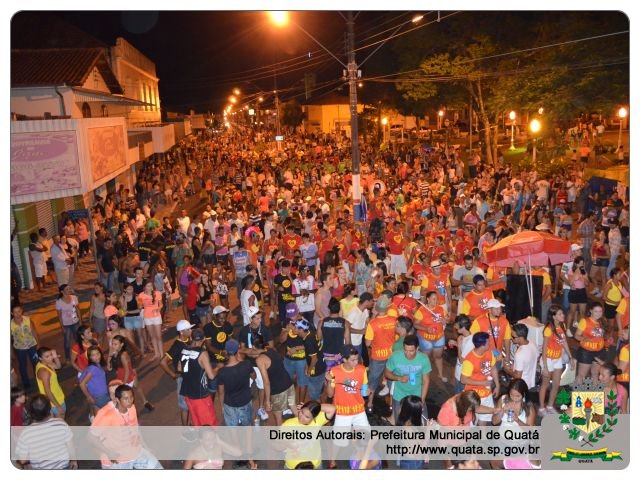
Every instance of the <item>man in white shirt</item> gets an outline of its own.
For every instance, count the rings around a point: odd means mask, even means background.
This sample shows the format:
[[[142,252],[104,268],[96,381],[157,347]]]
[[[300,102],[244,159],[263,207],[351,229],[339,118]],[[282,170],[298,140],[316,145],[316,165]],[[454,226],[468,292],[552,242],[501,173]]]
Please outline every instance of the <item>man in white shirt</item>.
[[[205,230],[209,232],[212,242],[215,238],[216,234],[219,224],[217,221],[217,215],[214,210],[213,212],[204,212],[202,215],[205,221],[203,226]]]
[[[299,277],[294,280],[292,286],[292,293],[296,299],[296,304],[301,315],[313,325],[314,324],[315,302],[315,292],[316,288],[315,279],[311,272],[311,268],[305,265],[301,268]]]
[[[189,227],[191,222],[186,209],[181,210],[181,214],[177,219],[179,226],[180,233],[182,233],[186,239],[188,230]]]
[[[350,323],[351,339],[351,343],[358,351],[362,358],[362,342],[363,336],[366,330],[366,326],[370,316],[369,312],[373,306],[374,302],[372,294],[368,292],[364,292],[359,298],[359,303],[348,313],[346,320]]]
[[[70,270],[70,265],[72,261],[70,257],[61,243],[61,239],[60,235],[55,235],[52,237],[53,243],[50,250],[51,258],[53,262],[58,286],[65,284],[72,286],[73,279]]]
[[[535,343],[531,342],[527,339],[528,335],[528,327],[520,322],[512,326],[512,341],[517,347],[512,364],[506,364],[504,368],[505,372],[514,378],[520,378],[524,380],[530,390],[535,387],[536,368],[538,357],[538,351]]]

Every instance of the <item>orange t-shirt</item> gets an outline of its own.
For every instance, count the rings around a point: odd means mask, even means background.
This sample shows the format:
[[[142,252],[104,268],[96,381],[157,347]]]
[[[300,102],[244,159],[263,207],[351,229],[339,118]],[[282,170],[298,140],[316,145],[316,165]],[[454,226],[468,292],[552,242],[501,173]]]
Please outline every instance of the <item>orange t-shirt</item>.
[[[365,333],[364,339],[371,342],[371,360],[387,360],[390,356],[392,352],[392,347],[396,338],[395,328],[397,317],[392,316],[388,315],[376,317],[368,323]]]
[[[622,328],[624,329],[628,327],[630,323],[629,312],[629,307],[628,309],[629,301],[629,297],[624,297],[620,302],[617,307],[616,312],[622,316]]]
[[[334,404],[336,407],[336,414],[346,416],[356,415],[364,412],[364,400],[361,394],[362,385],[368,384],[367,372],[365,366],[358,364],[354,370],[348,371],[344,368],[344,365],[338,365],[331,369],[330,373],[332,380],[331,385],[335,387],[334,400]]]
[[[415,299],[407,295],[405,297],[395,296],[392,299],[392,304],[396,306],[399,316],[406,316],[413,320],[415,311],[417,306],[417,303]]]
[[[580,343],[580,346],[584,349],[591,352],[596,352],[602,350],[604,347],[604,330],[600,324],[589,317],[579,320],[578,328],[582,333],[583,339]]]
[[[500,316],[496,322],[489,319],[489,314],[485,313],[474,320],[470,328],[470,332],[473,334],[480,332],[485,332],[489,334],[492,347],[501,352],[505,340],[511,340],[511,328],[510,324],[504,315]]]
[[[490,285],[490,288],[493,290],[506,289],[506,277],[508,268],[504,267],[499,267],[489,266],[487,273],[487,280],[490,281],[499,280],[499,281]]]
[[[619,375],[615,378],[619,382],[630,382],[630,353],[629,344],[625,344],[620,350],[618,358],[620,362],[625,362],[627,365],[625,370]]]
[[[556,327],[557,336],[552,329],[548,324],[543,331],[544,337],[548,339],[546,353],[546,357],[549,359],[557,359],[561,357],[564,347],[566,343],[566,336],[564,331],[562,328]]]
[[[429,330],[420,330],[416,329],[418,335],[428,341],[433,342],[439,340],[443,336],[447,317],[446,313],[442,306],[438,305],[432,310],[423,305],[421,305],[415,315],[415,323],[427,328]]]
[[[389,249],[390,254],[395,255],[401,255],[403,252],[403,236],[402,232],[391,231],[387,233],[385,240]]]
[[[448,287],[449,289],[451,285],[449,275],[444,273],[441,269],[441,272],[439,276],[435,276],[432,272],[426,275],[426,276],[423,280],[422,286],[428,290],[432,290],[436,292],[438,297],[438,304],[441,305],[446,304],[447,299],[446,290]]]
[[[286,255],[293,255],[293,253],[299,249],[300,245],[302,245],[302,239],[299,235],[293,234],[285,234],[282,238],[283,249],[286,253]]]
[[[487,287],[483,292],[479,294],[472,290],[464,297],[463,303],[460,312],[469,316],[472,320],[486,313],[485,305],[489,300],[494,298],[493,291]]]
[[[484,355],[478,356],[473,349],[465,358],[463,362],[461,374],[475,381],[479,381],[488,380],[488,378],[491,374],[492,366],[495,365],[495,359],[490,349]],[[488,397],[491,393],[491,388],[487,386],[469,385],[465,385],[465,390],[475,390],[481,398]]]

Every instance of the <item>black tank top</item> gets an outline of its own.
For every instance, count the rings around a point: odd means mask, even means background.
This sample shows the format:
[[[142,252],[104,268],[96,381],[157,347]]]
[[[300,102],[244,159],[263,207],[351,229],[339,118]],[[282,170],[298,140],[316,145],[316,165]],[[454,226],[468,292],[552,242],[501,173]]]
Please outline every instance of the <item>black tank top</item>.
[[[339,317],[328,317],[324,319],[322,327],[323,349],[324,353],[328,354],[335,355],[341,352],[342,347],[344,343],[345,325],[346,319]]]
[[[139,308],[135,294],[131,300],[127,302],[127,313],[126,316],[137,316],[138,314],[139,313],[132,314],[134,313],[130,314],[128,312],[133,311],[139,310]]]
[[[208,379],[205,371],[200,365],[198,360],[201,353],[204,351],[204,347],[195,347],[185,346],[180,353],[180,362],[182,374],[182,384],[180,394],[191,399],[200,399],[209,396],[208,387]]]
[[[204,294],[197,302],[197,306],[201,308],[205,308],[209,306],[209,304],[207,303],[202,303],[210,300],[212,293],[211,289],[207,288],[204,289]]]
[[[292,385],[292,381],[284,366],[282,358],[275,350],[268,350],[262,354],[268,356],[271,361],[271,365],[267,370],[271,387],[271,395],[275,395],[284,392]]]

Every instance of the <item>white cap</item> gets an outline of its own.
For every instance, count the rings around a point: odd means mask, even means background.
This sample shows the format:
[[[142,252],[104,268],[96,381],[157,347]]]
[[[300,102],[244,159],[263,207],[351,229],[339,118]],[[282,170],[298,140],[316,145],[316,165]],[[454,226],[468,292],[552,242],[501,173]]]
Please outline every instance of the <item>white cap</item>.
[[[224,312],[228,312],[229,310],[223,306],[221,305],[216,305],[218,306],[214,307],[212,313],[215,315],[217,315]]]
[[[571,245],[571,251],[576,251],[582,249],[582,246],[578,244],[575,243]]]
[[[260,312],[260,310],[256,307],[249,307],[248,309],[248,313],[250,318],[254,317],[256,314]]]
[[[490,299],[486,304],[486,308],[498,308],[506,306],[499,301],[500,300],[495,299]]]
[[[433,268],[440,267],[441,265],[441,261],[439,260],[433,260],[430,264],[431,267]]]
[[[176,328],[178,332],[181,332],[192,328],[196,325],[191,324],[189,321],[182,319],[177,322]]]
[[[202,218],[210,218],[210,216],[211,216],[209,212],[206,211],[202,213]]]

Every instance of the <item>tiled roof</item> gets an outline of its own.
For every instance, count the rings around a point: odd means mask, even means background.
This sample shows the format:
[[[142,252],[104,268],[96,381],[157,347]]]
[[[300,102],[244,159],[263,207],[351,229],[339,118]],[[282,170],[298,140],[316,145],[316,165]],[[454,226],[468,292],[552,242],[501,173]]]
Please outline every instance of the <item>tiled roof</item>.
[[[108,63],[103,48],[63,48],[59,49],[17,49],[11,51],[11,87],[64,85],[71,86],[83,86],[93,69],[96,66],[112,94],[122,94],[123,91],[111,69]]]

